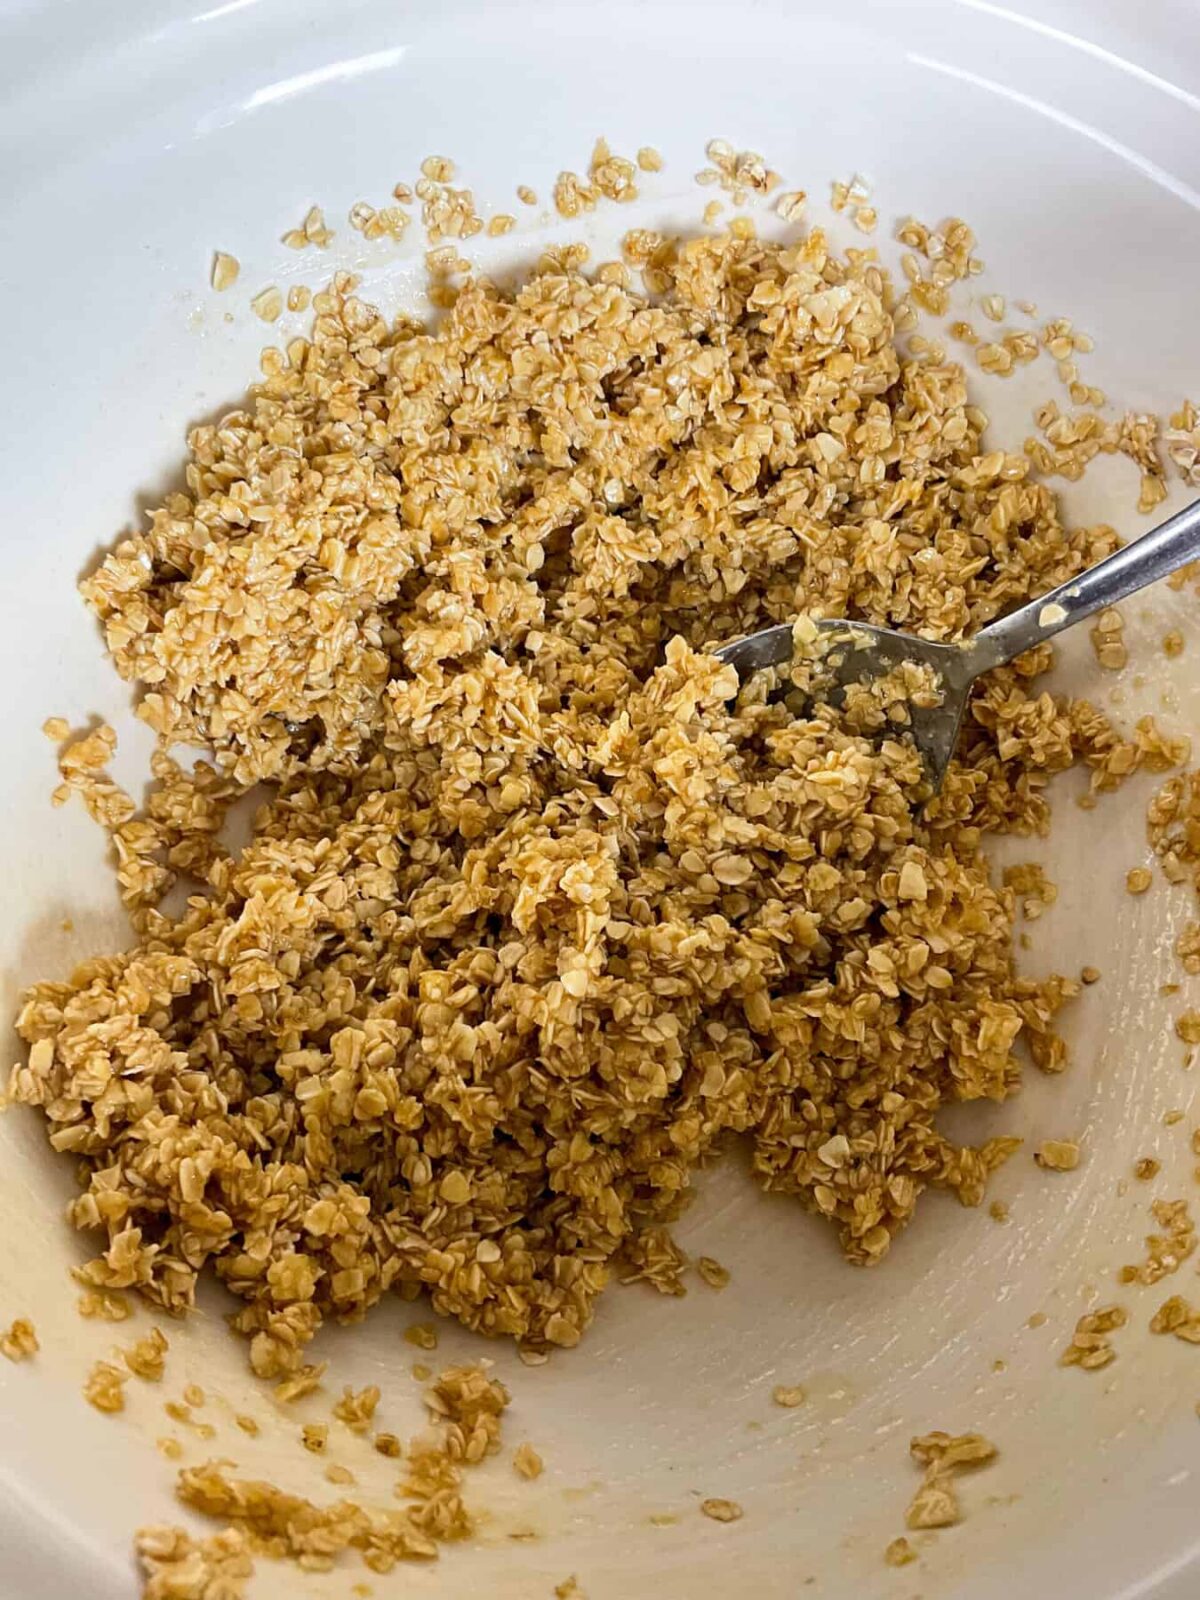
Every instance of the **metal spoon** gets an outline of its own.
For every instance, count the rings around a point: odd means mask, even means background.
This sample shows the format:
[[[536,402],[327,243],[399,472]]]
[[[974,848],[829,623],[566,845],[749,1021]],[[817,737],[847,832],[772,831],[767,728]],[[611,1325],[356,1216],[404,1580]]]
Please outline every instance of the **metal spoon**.
[[[1075,578],[1006,615],[970,639],[948,645],[855,620],[821,619],[816,624],[819,630],[839,634],[838,649],[829,656],[835,687],[872,680],[908,661],[930,666],[941,680],[942,702],[932,709],[910,706],[910,732],[926,763],[935,793],[940,786],[953,754],[972,683],[980,674],[1009,662],[1033,646],[1093,614],[1124,599],[1200,557],[1200,504],[1199,500]],[[793,655],[793,625],[780,624],[724,645],[715,652],[718,658],[735,666],[741,679],[763,669],[789,663]]]

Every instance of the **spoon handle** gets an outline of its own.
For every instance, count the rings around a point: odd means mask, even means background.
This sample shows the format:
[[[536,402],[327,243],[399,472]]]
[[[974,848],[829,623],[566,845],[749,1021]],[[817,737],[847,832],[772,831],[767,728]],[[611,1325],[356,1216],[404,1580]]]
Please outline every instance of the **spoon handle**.
[[[1006,663],[1024,651],[1094,613],[1120,601],[1163,578],[1189,562],[1200,560],[1200,501],[1198,500],[1076,577],[989,625],[976,636],[969,657],[973,674]]]

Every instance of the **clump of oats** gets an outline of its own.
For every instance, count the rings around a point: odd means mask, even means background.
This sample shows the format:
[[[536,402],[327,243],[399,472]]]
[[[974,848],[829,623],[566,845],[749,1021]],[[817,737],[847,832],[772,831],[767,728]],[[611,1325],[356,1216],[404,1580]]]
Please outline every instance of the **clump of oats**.
[[[738,152],[726,139],[711,139],[706,146],[706,154],[710,165],[696,174],[696,181],[702,185],[718,185],[731,196],[735,205],[743,205],[751,195],[766,195],[771,193],[781,181],[779,175],[770,169],[765,160],[759,153],[749,150]]]
[[[353,1431],[362,1434],[368,1431],[381,1397],[379,1386],[369,1385],[357,1392],[348,1386],[344,1387],[342,1397],[333,1406],[333,1415]]]
[[[977,1432],[954,1436],[936,1430],[928,1435],[914,1437],[910,1443],[910,1455],[924,1469],[921,1483],[906,1513],[906,1524],[910,1530],[942,1528],[959,1523],[962,1515],[954,1480],[957,1473],[991,1463],[998,1454],[996,1446]]]
[[[1055,402],[1049,401],[1038,410],[1035,419],[1044,437],[1026,439],[1025,452],[1040,472],[1077,481],[1097,455],[1120,453],[1132,461],[1141,471],[1138,510],[1148,514],[1165,498],[1166,488],[1156,443],[1159,419],[1149,415],[1128,413],[1119,421],[1109,421],[1089,409],[1070,415],[1061,412]]]
[[[1149,840],[1167,881],[1177,884],[1189,881],[1200,896],[1200,771],[1191,771],[1171,777],[1152,799],[1147,814]]]
[[[28,1318],[16,1318],[0,1336],[0,1353],[13,1363],[24,1361],[36,1354],[40,1347],[34,1324]]]
[[[96,1362],[91,1369],[83,1389],[84,1398],[99,1411],[111,1414],[123,1411],[125,1407],[124,1386],[128,1378],[128,1373],[120,1367],[102,1360]]]
[[[145,1579],[141,1600],[243,1600],[254,1569],[248,1538],[241,1530],[228,1529],[210,1537],[198,1539],[179,1527],[156,1526],[139,1529],[135,1539],[135,1551]]]
[[[127,1296],[122,1293],[92,1289],[88,1289],[78,1298],[77,1307],[80,1316],[114,1322],[127,1320],[132,1314],[132,1306]]]
[[[597,139],[593,150],[586,180],[570,170],[561,172],[555,182],[553,192],[554,205],[560,216],[571,219],[595,208],[602,197],[621,203],[631,202],[638,197],[636,179],[639,166],[626,158],[614,155],[605,139]]]
[[[868,251],[835,255],[820,232],[778,245],[740,232],[681,241],[640,229],[624,245],[653,299],[558,248],[515,290],[465,278],[436,330],[378,314],[343,275],[314,297],[311,337],[279,354],[241,410],[192,431],[187,481],[84,584],[121,674],[144,685],[139,712],[162,741],[144,811],[105,775],[115,739],[101,728],[59,754],[63,778],[109,829],[137,942],[28,993],[19,1024],[31,1051],[11,1083],[85,1175],[70,1218],[99,1237],[84,1285],[185,1310],[206,1265],[237,1295],[252,1366],[289,1401],[321,1381],[304,1354],[322,1321],[358,1319],[387,1292],[429,1293],[438,1312],[516,1342],[526,1360],[576,1345],[614,1275],[680,1294],[685,1259],[668,1232],[699,1166],[731,1131],[748,1135],[757,1179],[829,1220],[851,1261],[878,1262],[932,1185],[976,1205],[1017,1140],[961,1146],[937,1127],[943,1103],[1007,1097],[1019,1084],[1018,1040],[1046,1072],[1066,1064],[1055,1017],[1079,985],[1014,970],[1015,891],[995,882],[981,843],[986,833],[1044,833],[1048,778],[1082,760],[1098,793],[1181,755],[1148,719],[1126,739],[1091,705],[1042,693],[1043,649],[978,684],[958,757],[936,799],[902,727],[878,704],[793,706],[732,682],[707,646],[803,613],[854,615],[952,640],[1076,574],[1114,547],[1108,528],[1069,528],[1022,458],[987,448],[960,367],[902,357],[895,346],[894,290]],[[941,283],[972,272],[970,231],[954,223],[910,241]],[[233,855],[219,838],[230,805],[265,783],[250,842]],[[206,746],[211,758],[185,773],[165,746]],[[176,880],[190,892],[177,914],[159,903]],[[752,188],[759,168],[735,156],[732,172]]]
[[[603,196],[622,203],[627,203],[637,198],[636,176],[638,167],[635,163],[612,153],[606,141],[602,138],[596,141],[589,167],[589,177],[594,188]]]
[[[122,1359],[132,1374],[148,1381],[160,1381],[164,1373],[168,1341],[161,1329],[154,1327],[149,1333],[121,1352]]]
[[[961,219],[951,218],[933,229],[911,217],[900,223],[896,237],[908,248],[901,261],[902,271],[908,283],[908,298],[915,309],[937,316],[946,315],[950,306],[950,290],[952,285],[982,271],[983,264],[972,253],[976,241],[970,228]],[[997,346],[1010,367],[1012,358],[1001,346]],[[1006,363],[997,357],[998,364],[1003,367]],[[922,258],[928,270],[922,270]]]
[[[1127,1324],[1127,1312],[1121,1306],[1108,1306],[1079,1317],[1071,1342],[1060,1353],[1059,1364],[1063,1366],[1078,1366],[1088,1371],[1106,1367],[1117,1355],[1108,1335]]]
[[[300,225],[287,231],[282,237],[282,243],[293,249],[301,250],[311,246],[326,248],[336,235],[326,224],[321,207],[315,205],[310,207]]]
[[[1002,882],[1021,896],[1021,911],[1026,920],[1037,920],[1058,898],[1058,888],[1047,876],[1041,864],[1030,862],[1004,868]]]
[[[1189,921],[1177,937],[1175,945],[1175,953],[1185,971],[1191,975],[1200,974],[1200,923]]]
[[[349,224],[367,240],[375,240],[387,237],[396,240],[401,240],[410,222],[410,214],[400,205],[376,208],[364,201],[355,202],[348,215]],[[410,192],[408,199],[413,198]]]
[[[374,1513],[343,1499],[325,1508],[265,1481],[229,1477],[221,1462],[180,1469],[175,1490],[184,1506],[226,1524],[247,1541],[246,1547],[276,1559],[293,1559],[307,1571],[329,1571],[342,1550],[358,1549],[366,1566],[377,1573],[389,1571],[399,1560],[436,1558],[438,1548],[435,1539],[418,1527],[408,1509]]]
[[[1181,1296],[1175,1295],[1163,1303],[1150,1322],[1150,1332],[1157,1334],[1171,1334],[1182,1341],[1192,1344],[1200,1344],[1200,1312]]]
[[[434,244],[443,239],[468,239],[483,231],[485,224],[478,214],[471,189],[453,187],[447,180],[453,176],[453,165],[442,157],[426,158],[422,166],[422,175],[414,187],[415,198],[421,201],[421,218],[428,240]]]
[[[1089,636],[1095,656],[1100,666],[1111,671],[1118,671],[1127,664],[1128,654],[1124,639],[1124,622],[1120,611],[1113,607],[1109,607],[1100,612],[1094,625],[1089,629]]]
[[[1142,1263],[1125,1265],[1119,1270],[1119,1282],[1150,1285],[1175,1272],[1195,1251],[1197,1244],[1195,1224],[1191,1216],[1188,1201],[1182,1198],[1175,1200],[1155,1200],[1151,1206],[1151,1213],[1160,1231],[1148,1235],[1145,1240],[1147,1255]],[[1155,1175],[1159,1169],[1159,1163],[1148,1158],[1138,1163],[1134,1173],[1138,1178],[1147,1179]]]
[[[1200,486],[1200,413],[1192,401],[1186,399],[1179,411],[1171,415],[1163,434],[1163,441],[1168,457],[1185,483],[1192,487]]]
[[[475,1365],[449,1368],[443,1371],[426,1394],[426,1405],[434,1418],[445,1423],[444,1449],[449,1459],[473,1464],[499,1449],[501,1418],[510,1398],[505,1385],[487,1375],[490,1363],[482,1362]]]
[[[835,181],[831,186],[831,207],[835,213],[848,212],[854,225],[862,232],[873,232],[878,220],[875,208],[869,204],[869,187],[864,179],[856,175],[849,182]]]

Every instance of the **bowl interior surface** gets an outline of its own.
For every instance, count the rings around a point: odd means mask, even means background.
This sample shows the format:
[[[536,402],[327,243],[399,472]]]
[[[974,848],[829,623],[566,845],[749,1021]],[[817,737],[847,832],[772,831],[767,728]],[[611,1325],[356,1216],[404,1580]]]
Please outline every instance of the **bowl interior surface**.
[[[882,221],[874,243],[895,264],[894,219],[963,216],[976,231],[987,271],[960,289],[957,316],[994,291],[1072,319],[1097,339],[1085,373],[1123,409],[1174,411],[1200,373],[1194,263],[1200,258],[1200,39],[1169,5],[1042,4],[1034,20],[990,4],[840,3],[397,4],[395,0],[130,0],[123,6],[24,5],[0,14],[0,173],[6,225],[5,552],[2,718],[8,825],[1,833],[3,1024],[21,987],[127,938],[100,832],[77,805],[50,809],[55,764],[42,719],[107,717],[121,734],[118,775],[144,775],[149,742],[74,590],[79,574],[179,476],[185,427],[237,403],[264,346],[303,318],[266,330],[247,308],[251,293],[352,267],[385,312],[422,307],[422,241],[368,244],[342,220],[356,199],[379,201],[430,152],[452,156],[483,209],[521,214],[516,233],[469,243],[484,271],[515,274],[550,240],[585,238],[600,261],[632,225],[696,231],[711,193],[693,182],[712,136],[763,152],[841,244],[866,242],[828,208],[829,180],[866,176]],[[1000,1600],[1018,1574],[1029,1592],[1182,1600],[1200,1589],[1193,1475],[1200,1379],[1195,1350],[1146,1332],[1152,1310],[1193,1275],[1125,1294],[1132,1317],[1113,1367],[1088,1374],[1056,1366],[1080,1313],[1117,1297],[1114,1272],[1142,1256],[1151,1199],[1190,1193],[1194,1083],[1171,1025],[1194,991],[1171,952],[1191,909],[1185,889],[1126,896],[1126,869],[1149,861],[1144,806],[1158,779],[1138,780],[1084,812],[1075,772],[1059,782],[1050,840],[996,843],[996,861],[1041,859],[1060,893],[1019,956],[1027,971],[1101,969],[1066,1020],[1073,1064],[1060,1079],[1030,1071],[1019,1098],[960,1116],[960,1132],[1016,1131],[1032,1141],[995,1181],[1010,1221],[930,1195],[914,1227],[877,1271],[850,1270],[816,1221],[753,1186],[736,1154],[706,1174],[678,1236],[733,1271],[723,1295],[696,1286],[683,1302],[614,1288],[580,1349],[535,1369],[447,1324],[435,1361],[491,1356],[515,1395],[506,1437],[535,1443],[548,1471],[530,1486],[499,1459],[471,1480],[479,1539],[377,1584],[377,1591],[526,1600],[575,1575],[590,1598],[813,1594],[869,1600]],[[216,1441],[188,1443],[186,1460],[229,1455],[243,1472],[332,1498],[297,1435],[322,1402],[282,1410],[252,1381],[214,1290],[173,1339],[166,1386],[133,1385],[123,1417],[101,1418],[79,1393],[87,1367],[130,1331],[78,1320],[68,1268],[89,1253],[61,1218],[74,1176],[23,1109],[0,1119],[0,1321],[31,1315],[44,1345],[35,1364],[0,1369],[0,1594],[30,1600],[131,1595],[133,1526],[182,1519],[155,1438],[170,1430],[160,1406],[189,1380],[205,1385]],[[1064,640],[1056,683],[1093,698],[1124,723],[1152,711],[1174,732],[1200,729],[1200,638],[1191,591],[1148,593],[1125,608],[1132,666],[1119,679],[1099,671],[1085,636]],[[916,1485],[907,1440],[933,1428],[982,1431],[1000,1447],[997,1464],[963,1484],[964,1524],[920,1546],[920,1565],[894,1571],[881,1559]],[[411,1432],[422,1416],[403,1328],[414,1312],[398,1302],[319,1341],[336,1383],[381,1384],[383,1426]],[[584,167],[599,134],[622,153],[656,145],[666,164],[634,202],[563,223],[548,204],[555,173]],[[996,442],[1019,450],[1037,403],[1062,390],[1046,357],[1005,384],[970,373]],[[1136,472],[1117,459],[1063,492],[1071,516],[1138,532]],[[351,1581],[260,1564],[254,1595],[343,1594]],[[318,263],[278,242],[316,201],[338,233]],[[1073,1174],[1039,1172],[1028,1151],[1046,1137],[1082,1137],[1086,1158]],[[339,1445],[365,1493],[387,1494],[385,1465],[362,1440]],[[239,286],[221,297],[207,286],[214,248],[241,259]],[[706,1495],[739,1500],[744,1519],[724,1526],[699,1516]],[[810,1401],[793,1412],[770,1403],[774,1384],[804,1383]],[[1155,1186],[1122,1182],[1142,1155],[1164,1163]],[[1167,664],[1159,644],[1168,627],[1184,633],[1185,654]],[[233,1427],[237,1410],[261,1421],[255,1441]],[[539,206],[518,206],[516,184],[532,184]]]

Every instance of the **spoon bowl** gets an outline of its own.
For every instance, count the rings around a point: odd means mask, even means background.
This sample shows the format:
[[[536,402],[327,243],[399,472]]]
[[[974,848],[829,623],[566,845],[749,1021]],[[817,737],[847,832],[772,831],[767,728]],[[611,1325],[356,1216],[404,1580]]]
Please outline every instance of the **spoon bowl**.
[[[909,662],[932,670],[938,681],[940,700],[931,706],[909,703],[909,731],[926,765],[934,793],[939,789],[954,753],[973,682],[982,673],[1006,663],[1064,629],[1124,599],[1200,557],[1200,504],[1199,500],[1068,582],[1002,617],[969,639],[946,643],[850,619],[816,619],[816,628],[831,639],[825,660],[832,678],[833,701],[852,683],[871,682]],[[719,659],[735,667],[742,681],[759,671],[791,663],[794,651],[794,626],[785,622],[728,643],[714,651]]]

